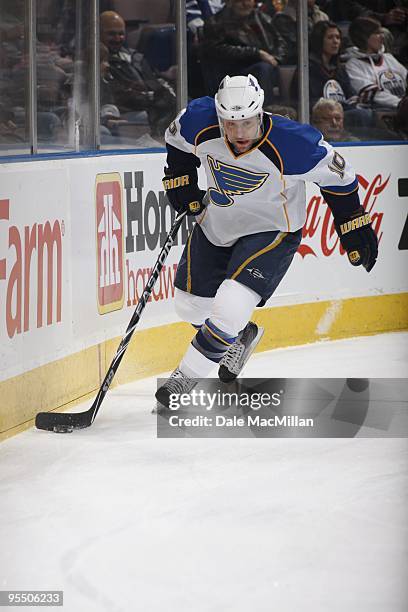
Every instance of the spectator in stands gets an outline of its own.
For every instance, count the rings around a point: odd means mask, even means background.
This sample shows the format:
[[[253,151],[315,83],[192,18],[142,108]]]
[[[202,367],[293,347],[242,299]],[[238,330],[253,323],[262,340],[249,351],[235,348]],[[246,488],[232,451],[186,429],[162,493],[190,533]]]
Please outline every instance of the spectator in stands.
[[[380,23],[373,18],[358,17],[351,24],[349,30],[349,36],[355,47],[349,50],[349,58],[346,64],[346,69],[354,91],[359,97],[360,101],[373,108],[390,109],[396,109],[406,90],[407,76],[407,69],[391,54],[382,52],[383,42]]]
[[[341,64],[339,55],[342,43],[342,33],[338,26],[334,22],[328,21],[321,21],[314,26],[311,32],[309,41],[310,53],[310,64],[309,68],[310,88],[310,95],[314,102],[321,97],[334,98],[343,104],[352,96],[352,91],[350,82],[345,67]]]
[[[119,110],[124,119],[132,119],[131,113],[143,111],[147,112],[152,136],[161,137],[169,123],[173,120],[176,114],[176,98],[174,90],[166,80],[155,73],[141,53],[125,46],[125,22],[118,13],[111,11],[105,11],[100,18],[100,32],[101,42],[109,49],[109,62],[111,79],[108,85],[112,94],[112,102]]]
[[[393,47],[392,52],[402,64],[408,65],[408,0],[343,0],[340,2],[331,2],[328,9],[331,18],[335,21],[350,22],[359,17],[370,17],[375,19],[390,31],[393,37]]]
[[[344,113],[342,105],[338,102],[332,99],[321,98],[313,105],[311,122],[313,126],[317,128],[322,134],[325,140],[330,141],[356,141],[359,139],[347,132],[344,127]]]
[[[334,22],[328,21],[320,21],[314,25],[310,35],[309,76],[309,86],[310,108],[321,98],[330,99],[340,103],[345,114],[345,120],[348,130],[356,125],[371,126],[374,120],[372,110],[358,107],[358,96],[354,95],[349,77],[344,66],[340,61],[340,51],[342,40],[342,32]],[[291,87],[291,96],[294,101],[297,97],[298,85],[298,74],[296,70]]]
[[[274,100],[273,88],[278,84],[278,65],[287,61],[287,45],[273,24],[270,16],[257,9],[255,0],[227,0],[226,5],[221,11],[206,21],[204,28],[203,53],[203,58],[209,65],[213,79],[209,88],[214,92],[222,78],[226,75],[252,74],[257,78],[265,93],[265,105],[271,104]]]
[[[352,95],[352,89],[348,75],[344,67],[340,62],[339,54],[342,38],[342,34],[336,23],[329,21],[321,21],[314,26],[311,32],[309,42],[310,53],[309,58],[309,87],[310,103],[312,107],[321,97],[333,99],[339,102],[343,105],[347,106],[347,101]],[[292,97],[296,97],[298,75],[296,70],[292,85]]]

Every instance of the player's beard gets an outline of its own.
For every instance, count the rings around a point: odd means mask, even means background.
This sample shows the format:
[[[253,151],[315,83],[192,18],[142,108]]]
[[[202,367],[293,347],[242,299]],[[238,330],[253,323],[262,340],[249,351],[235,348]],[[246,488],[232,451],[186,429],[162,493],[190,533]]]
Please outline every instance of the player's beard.
[[[228,136],[227,132],[221,120],[220,125],[221,135],[223,136],[235,153],[240,154],[244,153],[248,151],[252,148],[259,142],[262,137],[263,133],[263,119],[261,115],[259,118],[259,123],[256,129],[254,136],[250,137],[245,135],[245,137],[234,138],[232,141]]]
[[[249,140],[240,139],[233,143],[229,141],[228,141],[231,147],[233,148],[234,152],[239,154],[244,153],[250,150],[260,139],[258,137],[257,139],[253,139]]]

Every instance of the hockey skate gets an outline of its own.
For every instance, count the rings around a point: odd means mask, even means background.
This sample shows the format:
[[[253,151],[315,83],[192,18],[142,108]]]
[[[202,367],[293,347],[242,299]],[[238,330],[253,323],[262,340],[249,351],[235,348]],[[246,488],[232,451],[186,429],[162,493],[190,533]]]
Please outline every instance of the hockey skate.
[[[235,341],[221,360],[219,366],[218,375],[220,380],[225,383],[231,382],[237,378],[257,345],[261,339],[264,332],[264,328],[258,326],[254,323],[250,321],[240,333]]]
[[[178,368],[176,368],[164,384],[156,391],[155,395],[157,402],[155,408],[151,411],[154,413],[158,413],[169,409],[170,401],[170,396],[173,394],[180,395],[186,393],[190,393],[197,383],[197,379],[189,378]]]

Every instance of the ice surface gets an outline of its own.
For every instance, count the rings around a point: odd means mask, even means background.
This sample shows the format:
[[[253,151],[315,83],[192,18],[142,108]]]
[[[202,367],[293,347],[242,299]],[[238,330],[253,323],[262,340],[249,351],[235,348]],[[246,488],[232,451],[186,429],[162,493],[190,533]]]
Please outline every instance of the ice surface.
[[[151,378],[109,391],[93,427],[64,436],[32,429],[0,445],[0,589],[63,589],[65,612],[199,612],[203,611],[230,612],[405,612],[408,608],[408,518],[408,443],[403,439],[156,439],[156,419],[150,412],[156,380]],[[408,377],[408,334],[399,333],[326,343],[259,354],[250,359],[244,374],[249,377]]]

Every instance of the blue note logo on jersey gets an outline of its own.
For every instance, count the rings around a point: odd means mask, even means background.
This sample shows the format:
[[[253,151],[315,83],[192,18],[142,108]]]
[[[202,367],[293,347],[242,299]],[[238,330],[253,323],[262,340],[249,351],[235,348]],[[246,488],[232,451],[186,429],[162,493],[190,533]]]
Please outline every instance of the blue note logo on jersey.
[[[209,154],[207,157],[210,170],[211,170],[217,188],[209,188],[209,194],[213,203],[218,206],[229,206],[234,203],[233,196],[237,196],[252,192],[262,186],[269,175],[268,173],[257,173],[241,168],[229,165],[215,160]]]

